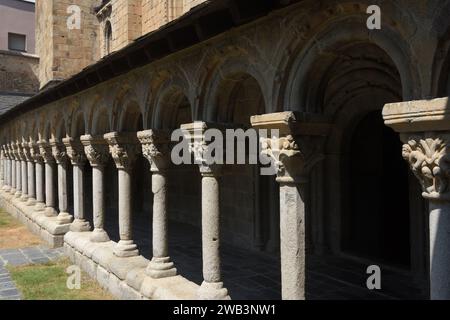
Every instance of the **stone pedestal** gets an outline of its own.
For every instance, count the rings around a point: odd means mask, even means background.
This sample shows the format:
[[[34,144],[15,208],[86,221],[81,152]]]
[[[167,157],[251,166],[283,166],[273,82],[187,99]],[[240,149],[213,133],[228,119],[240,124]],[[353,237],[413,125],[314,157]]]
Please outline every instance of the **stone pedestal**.
[[[114,250],[114,254],[119,257],[129,257],[139,255],[137,247],[133,240],[132,231],[132,213],[131,190],[131,173],[138,151],[138,141],[135,133],[121,133],[113,132],[104,135],[104,139],[108,142],[111,155],[115,163],[118,170],[119,204],[119,228],[120,240]]]
[[[409,164],[411,169],[420,182],[423,189],[423,197],[429,201],[429,209],[430,287],[430,299],[435,300],[450,300],[450,294],[450,167],[450,123],[448,119],[450,114],[448,97],[426,101],[414,101],[401,103],[387,104],[383,110],[383,115],[386,125],[400,133],[400,138],[404,142],[402,155]]]
[[[50,144],[45,140],[40,140],[38,143],[40,154],[45,164],[45,205],[44,214],[49,217],[57,216],[57,212],[55,208],[55,203],[53,183],[53,178],[55,163],[55,161],[52,154],[52,150]],[[39,180],[39,174],[38,177]]]
[[[305,239],[305,198],[309,173],[312,167],[323,158],[321,151],[323,141],[329,130],[329,126],[322,118],[310,119],[306,115],[292,112],[277,113],[251,117],[251,122],[254,128],[270,130],[270,138],[262,137],[263,154],[271,160],[277,175],[276,180],[280,186],[280,242],[281,264],[282,296],[283,300],[305,300],[305,274],[306,270]]]
[[[93,211],[93,217],[94,229],[90,239],[93,242],[106,242],[110,240],[108,235],[104,229],[105,213],[105,199],[104,194],[105,190],[104,185],[104,169],[109,159],[109,150],[106,141],[100,136],[95,137],[90,135],[83,135],[79,138],[83,145],[86,156],[92,168]]]
[[[84,190],[83,183],[84,167],[86,162],[86,158],[84,154],[84,150],[83,146],[80,141],[72,138],[64,138],[63,140],[64,146],[65,144],[67,154],[73,166],[73,188],[74,210],[74,220],[71,225],[70,230],[76,232],[83,232],[90,231],[91,228],[89,222],[85,220],[84,211]]]
[[[166,173],[170,163],[169,133],[155,130],[147,130],[138,133],[138,138],[142,145],[142,151],[145,158],[149,161],[151,169],[152,175],[153,209],[152,237],[153,253],[153,257],[147,268],[146,273],[153,278],[162,278],[175,276],[177,271],[170,259],[168,245],[168,223],[167,200],[168,196],[167,181],[167,175]]]

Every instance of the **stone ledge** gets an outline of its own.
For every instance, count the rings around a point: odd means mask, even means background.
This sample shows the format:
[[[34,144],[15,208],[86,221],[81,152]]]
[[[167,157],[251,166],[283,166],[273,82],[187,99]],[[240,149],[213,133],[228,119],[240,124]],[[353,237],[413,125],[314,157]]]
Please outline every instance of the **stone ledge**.
[[[199,286],[179,275],[174,277],[159,279],[152,279],[145,274],[145,269],[150,261],[141,256],[122,258],[116,257],[113,253],[113,248],[117,244],[113,241],[102,243],[94,243],[89,240],[92,232],[73,232],[69,231],[64,238],[64,244],[65,252],[74,263],[78,265],[94,279],[98,281],[100,285],[118,299],[129,300],[195,300]]]

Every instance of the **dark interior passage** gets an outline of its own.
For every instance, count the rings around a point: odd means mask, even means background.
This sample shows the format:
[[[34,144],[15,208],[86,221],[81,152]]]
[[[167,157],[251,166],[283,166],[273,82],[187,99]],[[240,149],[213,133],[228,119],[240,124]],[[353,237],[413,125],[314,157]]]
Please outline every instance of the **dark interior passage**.
[[[350,154],[348,158],[349,185],[348,192],[348,211],[343,215],[344,238],[344,250],[388,264],[408,267],[410,263],[409,204],[408,169],[401,155],[401,143],[397,134],[383,124],[382,116],[378,110],[366,115],[355,128],[351,141]]]

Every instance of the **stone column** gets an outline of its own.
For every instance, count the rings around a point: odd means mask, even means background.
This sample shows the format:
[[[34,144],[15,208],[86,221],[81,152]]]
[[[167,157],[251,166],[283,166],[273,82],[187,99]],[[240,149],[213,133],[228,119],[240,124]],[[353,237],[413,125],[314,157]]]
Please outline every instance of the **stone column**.
[[[64,138],[63,142],[66,148],[67,154],[73,166],[73,188],[74,210],[74,220],[71,225],[70,230],[76,232],[83,232],[90,231],[90,226],[89,222],[85,220],[84,211],[84,188],[83,186],[84,166],[86,162],[86,158],[84,154],[83,146],[80,141],[72,138]]]
[[[13,143],[10,143],[8,146],[9,151],[10,163],[10,169],[9,171],[11,184],[10,193],[12,195],[14,195],[16,191],[16,166],[14,150]]]
[[[305,258],[305,203],[308,179],[310,170],[323,156],[320,151],[322,142],[314,136],[324,136],[328,133],[329,125],[318,119],[308,119],[306,115],[289,112],[269,114],[259,116],[253,116],[251,120],[252,126],[257,129],[271,130],[269,139],[266,134],[260,134],[262,143],[262,153],[270,159],[280,187],[280,244],[281,264],[282,298],[286,300],[305,300],[305,273],[306,269]]]
[[[68,159],[66,151],[63,143],[56,139],[52,139],[49,141],[52,149],[52,153],[57,165],[58,183],[58,194],[59,212],[57,220],[59,224],[67,224],[72,222],[73,218],[68,212],[68,205],[67,182],[67,173]]]
[[[21,161],[21,176],[22,194],[20,199],[23,203],[24,202],[28,201],[28,183],[27,162],[27,150],[28,144],[24,142],[20,143],[21,151],[20,155]]]
[[[119,202],[119,226],[120,240],[116,247],[115,246],[114,254],[119,257],[127,257],[140,255],[139,254],[137,247],[133,240],[132,227],[131,176],[131,172],[138,153],[138,141],[135,133],[121,133],[113,132],[104,135],[104,139],[108,142],[110,151],[118,170]]]
[[[170,164],[170,135],[166,132],[151,130],[138,132],[138,138],[142,145],[143,154],[150,164],[152,175],[153,209],[152,235],[153,255],[152,259],[147,268],[146,273],[153,278],[161,278],[175,276],[177,271],[169,256],[168,239],[168,223],[167,200],[168,195],[167,184],[167,170]]]
[[[450,114],[448,97],[434,100],[408,102],[388,104],[383,108],[383,115],[386,125],[400,133],[400,137],[404,144],[402,154],[422,186],[423,190],[422,196],[429,201],[429,245],[430,265],[429,269],[430,275],[430,299],[435,300],[450,300],[450,294],[450,123],[448,119]]]
[[[35,174],[36,180],[35,178],[36,186],[35,184],[36,195],[36,199],[34,209],[36,211],[43,211],[45,208],[44,182],[44,160],[40,152],[38,144],[31,141],[29,145],[30,147],[30,152],[33,160],[35,164]]]
[[[109,236],[104,229],[105,215],[105,198],[104,194],[105,190],[104,185],[104,170],[110,156],[108,145],[102,136],[82,135],[80,139],[83,145],[86,156],[92,168],[93,215],[94,229],[90,238],[92,242],[106,242],[110,240]]]
[[[196,122],[190,124],[182,125],[181,127],[189,144],[189,149],[194,156],[195,162],[199,166],[202,177],[202,249],[203,271],[203,281],[198,292],[198,298],[204,300],[229,300],[228,290],[223,285],[221,273],[220,248],[220,225],[219,178],[221,169],[221,165],[216,163],[211,159],[205,158],[209,153],[209,145],[204,136],[206,130],[211,129],[213,125],[202,122]]]
[[[4,152],[4,157],[5,161],[4,166],[4,179],[5,183],[2,189],[6,192],[9,192],[11,188],[10,173],[10,157],[8,148],[6,144],[2,146],[2,148]]]
[[[34,150],[33,150],[35,143],[31,142],[24,144],[25,155],[27,163],[27,171],[28,193],[28,197],[27,206],[34,206],[36,203],[36,192],[35,173],[34,154]]]
[[[38,143],[40,154],[44,161],[45,165],[45,208],[44,212],[46,216],[52,217],[57,215],[57,212],[55,208],[56,203],[55,202],[55,197],[53,185],[53,178],[54,172],[55,162],[54,158],[52,154],[52,149],[48,141],[44,140],[40,140]]]
[[[5,176],[4,172],[5,168],[5,157],[3,147],[2,145],[0,148],[0,187],[3,187],[5,184],[4,178]]]
[[[15,175],[16,187],[16,191],[14,195],[14,198],[20,198],[22,194],[22,190],[21,171],[21,147],[19,143],[18,142],[13,144],[15,159]]]

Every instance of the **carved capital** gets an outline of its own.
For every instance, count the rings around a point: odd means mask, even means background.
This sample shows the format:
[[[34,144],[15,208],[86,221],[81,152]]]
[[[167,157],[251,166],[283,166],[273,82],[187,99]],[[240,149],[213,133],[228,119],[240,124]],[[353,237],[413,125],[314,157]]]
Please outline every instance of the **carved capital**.
[[[291,134],[283,137],[261,138],[262,146],[262,153],[271,158],[277,171],[277,182],[295,182],[297,183],[306,182],[310,171],[316,164],[318,162],[323,159],[323,155],[321,151],[317,146],[320,145],[316,138],[306,136],[294,138]]]
[[[137,138],[136,133],[121,133],[113,132],[104,135],[104,138],[107,142],[109,146],[109,150],[112,157],[118,169],[122,169],[127,171],[131,169],[135,162],[139,151],[139,142]]]
[[[217,124],[202,122],[195,122],[188,124],[182,125],[181,128],[188,143],[189,152],[194,156],[194,163],[199,165],[200,172],[203,176],[208,175],[216,176],[221,174],[221,171],[223,160],[221,156],[220,162],[212,156],[212,143],[205,139],[205,132],[209,129],[225,130],[224,126]]]
[[[30,155],[32,159],[35,163],[42,163],[43,161],[43,159],[40,153],[39,147],[38,144],[32,141],[27,145],[29,145]]]
[[[169,133],[165,131],[155,130],[148,130],[144,131],[138,132],[137,136],[142,146],[142,151],[143,155],[150,163],[152,172],[157,172],[165,170],[169,167],[170,161],[170,137]]]
[[[84,151],[88,160],[92,167],[101,166],[106,165],[110,157],[108,144],[101,135],[96,137],[89,135],[84,135],[79,138],[81,142],[84,147]]]
[[[436,133],[428,133],[426,134],[413,135],[401,134],[402,139],[405,143],[402,149],[402,156],[409,164],[413,172],[420,182],[423,190],[422,194],[424,198],[432,200],[450,200],[450,190],[449,186],[450,180],[450,151],[449,147],[450,139],[450,134]]]
[[[267,114],[259,116],[253,116],[251,120],[253,127],[261,130],[265,130],[265,136],[261,134],[261,141],[262,153],[270,158],[272,165],[276,170],[278,182],[293,183],[305,183],[308,179],[309,172],[318,162],[324,158],[322,150],[324,139],[328,133],[330,126],[327,119],[322,116],[303,113],[287,112],[280,112],[282,113]]]
[[[41,157],[45,163],[53,163],[56,161],[55,160],[52,153],[52,149],[48,141],[46,140],[40,140],[39,142],[38,140],[38,145]]]
[[[84,153],[84,149],[82,143],[78,140],[71,138],[64,138],[62,141],[65,146],[66,150],[66,153],[72,164],[72,165],[83,166],[86,161],[86,157]]]
[[[67,153],[65,149],[64,144],[60,141],[55,139],[51,139],[49,142],[52,150],[52,154],[57,164],[65,166],[67,165],[67,159],[68,161]]]
[[[25,161],[30,162],[34,161],[31,155],[31,151],[28,142],[23,142],[22,145],[22,149],[24,154],[25,160]]]

